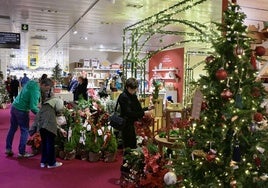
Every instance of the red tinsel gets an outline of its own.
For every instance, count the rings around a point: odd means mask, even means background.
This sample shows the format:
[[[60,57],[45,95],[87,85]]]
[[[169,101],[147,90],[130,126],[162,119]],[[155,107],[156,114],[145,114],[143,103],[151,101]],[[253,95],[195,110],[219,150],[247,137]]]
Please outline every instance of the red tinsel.
[[[261,122],[263,119],[263,115],[261,113],[257,112],[254,114],[254,115],[253,119],[257,122]]]

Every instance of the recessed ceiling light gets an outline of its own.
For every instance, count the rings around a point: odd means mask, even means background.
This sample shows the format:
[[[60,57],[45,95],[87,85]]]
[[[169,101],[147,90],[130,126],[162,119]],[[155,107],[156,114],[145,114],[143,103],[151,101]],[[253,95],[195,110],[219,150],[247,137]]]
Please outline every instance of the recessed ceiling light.
[[[54,13],[58,13],[58,11],[57,10],[49,9],[41,9],[42,12]]]
[[[144,7],[142,6],[144,5],[140,4],[129,3],[125,6],[133,8],[137,8],[138,9]]]
[[[49,30],[45,29],[36,29],[36,31],[43,32],[47,32]]]
[[[101,21],[100,23],[102,24],[109,25],[114,23]]]

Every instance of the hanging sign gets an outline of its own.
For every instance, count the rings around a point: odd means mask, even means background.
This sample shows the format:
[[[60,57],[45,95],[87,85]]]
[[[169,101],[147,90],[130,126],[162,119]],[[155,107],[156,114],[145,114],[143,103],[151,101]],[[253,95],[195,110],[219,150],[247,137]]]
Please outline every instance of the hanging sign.
[[[2,32],[0,32],[0,48],[12,48],[19,49],[20,47],[20,34],[18,33]]]
[[[29,28],[28,24],[21,24],[21,31],[28,31],[29,29]]]
[[[32,55],[28,55],[28,66],[30,69],[34,69],[38,68],[38,54],[30,54]]]

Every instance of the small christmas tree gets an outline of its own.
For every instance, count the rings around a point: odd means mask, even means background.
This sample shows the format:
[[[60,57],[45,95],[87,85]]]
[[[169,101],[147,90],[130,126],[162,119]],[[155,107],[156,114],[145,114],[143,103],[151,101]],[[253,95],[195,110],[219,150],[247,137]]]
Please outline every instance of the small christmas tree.
[[[3,79],[3,73],[4,72],[0,71],[0,108],[4,108],[5,104],[4,106],[1,105],[7,103],[9,101],[9,97],[8,93],[6,89],[6,86]]]
[[[57,82],[61,82],[62,80],[62,70],[59,63],[58,64],[58,61],[53,69],[52,78]]]
[[[257,72],[256,67],[256,59],[263,55],[265,51],[263,47],[258,47],[253,50],[250,46],[252,41],[247,34],[246,27],[242,24],[245,18],[245,14],[241,12],[235,0],[232,0],[224,14],[224,23],[218,25],[223,34],[218,39],[213,41],[213,45],[215,49],[215,53],[205,59],[207,74],[206,76],[202,76],[198,82],[198,86],[203,95],[203,99],[201,107],[200,117],[195,120],[189,129],[182,130],[183,134],[182,139],[177,142],[183,143],[177,151],[177,157],[173,161],[172,166],[175,170],[176,174],[183,177],[181,184],[186,187],[268,187],[268,164],[267,123],[265,117],[267,114],[261,104],[264,99],[266,94],[262,83],[256,79]]]

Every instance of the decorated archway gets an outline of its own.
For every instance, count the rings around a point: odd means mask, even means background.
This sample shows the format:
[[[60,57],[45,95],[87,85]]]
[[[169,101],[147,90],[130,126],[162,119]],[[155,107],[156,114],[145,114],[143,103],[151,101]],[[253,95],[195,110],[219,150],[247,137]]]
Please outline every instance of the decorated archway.
[[[211,37],[215,34],[211,26],[212,25],[208,26],[202,23],[187,20],[178,18],[178,14],[182,12],[186,11],[207,1],[208,0],[185,0],[176,4],[171,7],[143,20],[125,28],[123,38],[123,72],[124,78],[133,77],[139,77],[140,81],[145,81],[146,71],[146,62],[155,54],[166,49],[181,47],[187,43],[210,43]],[[146,47],[153,40],[158,42],[158,48],[148,51]],[[177,36],[177,40],[169,43],[163,43],[164,38],[169,36]],[[187,31],[180,31],[176,28],[170,26],[176,25],[178,26],[183,25],[187,27]],[[187,67],[185,67],[186,69],[185,75],[189,75]],[[145,93],[144,89],[141,93]],[[188,78],[186,82],[190,81]]]

